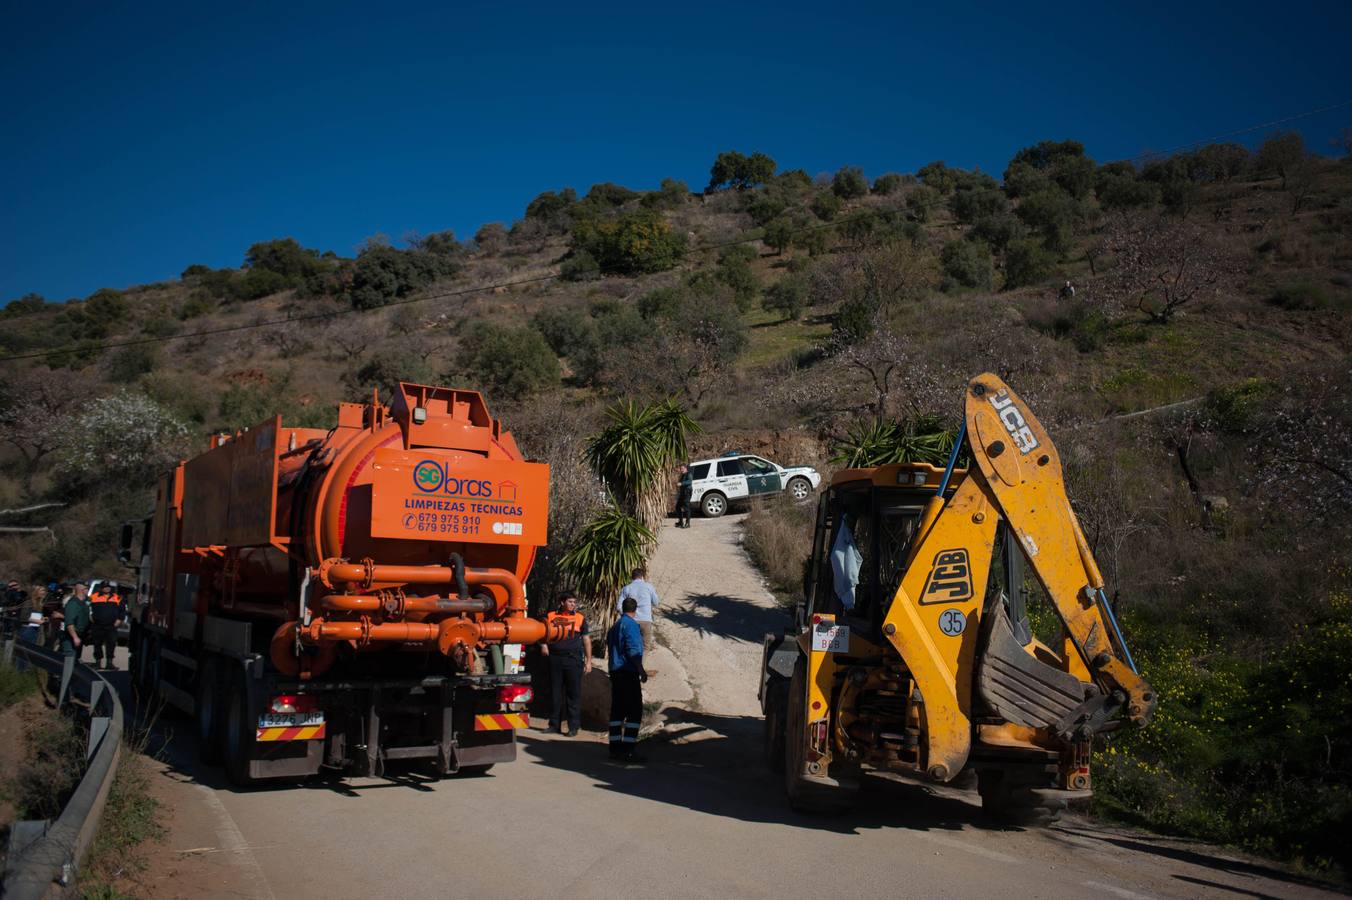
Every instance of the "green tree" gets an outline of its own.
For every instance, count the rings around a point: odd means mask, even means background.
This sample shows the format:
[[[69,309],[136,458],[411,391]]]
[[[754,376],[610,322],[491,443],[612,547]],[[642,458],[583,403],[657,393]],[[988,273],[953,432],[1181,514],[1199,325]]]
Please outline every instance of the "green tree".
[[[248,301],[271,295],[289,289],[293,283],[287,276],[267,268],[252,268],[247,270],[243,276],[233,279],[229,285],[229,295],[236,299]]]
[[[1306,160],[1307,154],[1303,140],[1299,132],[1291,131],[1273,135],[1263,142],[1258,149],[1255,158],[1255,167],[1262,173],[1281,177],[1283,190],[1287,189],[1287,180],[1291,172]]]
[[[840,196],[833,191],[819,191],[814,197],[810,207],[813,214],[823,221],[833,221],[841,210],[842,204]]]
[[[1042,189],[1036,180],[1028,181],[1030,172],[1040,173],[1075,199],[1084,199],[1093,187],[1095,164],[1085,153],[1082,142],[1068,140],[1060,142],[1046,141],[1022,149],[1012,158],[1004,174],[1005,187],[1014,198]]]
[[[402,251],[386,246],[376,246],[363,251],[352,266],[348,297],[353,306],[358,309],[375,309],[398,299],[406,298],[439,278],[454,274],[458,268],[455,262],[448,257],[412,251]]]
[[[531,324],[542,336],[551,349],[558,357],[570,357],[589,342],[593,335],[593,330],[590,318],[578,310],[553,307],[546,307],[534,315]]]
[[[245,255],[245,266],[252,270],[265,270],[283,277],[288,286],[293,286],[301,278],[324,267],[318,251],[302,247],[295,239],[289,237],[252,244]]]
[[[835,173],[832,180],[832,191],[835,195],[843,200],[855,199],[867,195],[869,189],[867,180],[861,168],[850,166],[844,166]]]
[[[1054,258],[1036,239],[1022,238],[1010,242],[1005,254],[1005,287],[1010,288],[1026,286],[1040,283],[1050,275],[1054,264]]]
[[[783,278],[766,289],[761,305],[768,311],[781,313],[787,321],[797,320],[807,305],[808,294],[806,286],[800,277],[791,276]]]
[[[572,237],[572,249],[590,252],[604,274],[636,275],[662,271],[672,268],[684,258],[687,243],[684,235],[673,232],[668,222],[659,213],[641,208],[607,221],[581,221],[575,226]]]
[[[659,190],[644,194],[641,201],[643,206],[654,209],[665,210],[677,209],[684,205],[690,197],[689,187],[684,181],[668,178],[664,178],[660,184]]]
[[[28,293],[6,304],[2,313],[3,317],[9,318],[28,315],[44,311],[50,308],[42,295],[35,293]]]
[[[884,196],[888,196],[898,192],[906,183],[906,179],[902,175],[895,173],[886,173],[875,180],[872,190],[876,194]]]
[[[776,168],[775,161],[767,155],[758,151],[748,156],[736,151],[726,151],[719,154],[711,168],[711,176],[706,192],[726,188],[744,190],[764,184],[773,179]]]
[[[1141,179],[1133,166],[1128,163],[1116,162],[1100,167],[1095,176],[1095,191],[1101,207],[1106,210],[1116,210],[1136,208],[1147,208],[1160,202],[1161,194],[1159,185]]]
[[[989,251],[985,245],[978,242],[958,239],[949,242],[944,246],[940,256],[943,270],[946,277],[944,286],[947,290],[956,287],[987,290],[993,285],[994,272]]]
[[[776,218],[767,224],[764,229],[763,239],[767,246],[774,250],[777,255],[782,255],[784,251],[793,245],[797,229],[793,220],[787,214]]]
[[[530,328],[514,328],[485,323],[477,323],[469,329],[464,342],[467,351],[464,360],[469,371],[491,396],[500,396],[515,400],[521,400],[558,385],[560,378],[560,368],[558,358],[540,333]]]
[[[1047,250],[1062,255],[1072,249],[1075,223],[1079,208],[1072,196],[1053,185],[1034,194],[1024,197],[1018,206],[1016,212],[1032,231],[1040,235]]]
[[[933,210],[938,202],[941,192],[927,184],[910,191],[906,198],[907,208],[914,220],[921,223],[929,221]]]
[[[563,280],[576,282],[589,281],[599,278],[601,274],[600,265],[592,254],[585,250],[576,250],[568,255],[560,267],[560,276]]]
[[[739,312],[746,313],[751,309],[761,290],[760,280],[755,274],[744,257],[739,254],[733,254],[722,259],[715,270],[715,277],[730,289]]]
[[[495,256],[507,248],[510,238],[507,230],[500,222],[490,222],[481,226],[475,235],[475,244],[481,252],[488,256]]]
[[[956,188],[956,179],[953,173],[942,160],[930,163],[918,170],[917,175],[924,185],[943,195],[951,193]]]
[[[995,215],[1005,212],[1008,206],[1004,193],[997,188],[978,188],[955,191],[948,205],[960,222],[971,224],[986,216]]]

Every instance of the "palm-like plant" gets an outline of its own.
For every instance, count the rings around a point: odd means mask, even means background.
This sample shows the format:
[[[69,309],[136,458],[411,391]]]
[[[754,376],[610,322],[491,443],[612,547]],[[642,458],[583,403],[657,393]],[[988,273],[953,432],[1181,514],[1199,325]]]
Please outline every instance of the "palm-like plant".
[[[661,476],[686,456],[687,436],[699,432],[699,427],[684,409],[671,398],[662,403],[641,407],[630,401],[619,401],[606,412],[610,423],[588,442],[584,455],[588,463],[609,488],[619,507],[626,514],[634,516],[647,528],[656,529],[660,524],[669,486]]]
[[[940,417],[932,415],[920,415],[903,421],[893,422],[874,420],[860,425],[835,446],[832,462],[852,468],[869,467],[893,463],[922,462],[938,466],[945,465],[957,436],[955,432],[946,428]]]
[[[654,533],[635,518],[612,506],[602,512],[588,524],[560,560],[560,568],[569,576],[591,619],[607,631],[614,617],[615,600],[619,591],[630,579],[632,570],[643,565],[656,539]]]

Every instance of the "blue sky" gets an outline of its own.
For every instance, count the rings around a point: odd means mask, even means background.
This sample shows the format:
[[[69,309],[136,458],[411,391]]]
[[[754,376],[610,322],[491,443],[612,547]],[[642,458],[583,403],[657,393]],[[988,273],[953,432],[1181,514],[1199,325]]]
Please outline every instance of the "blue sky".
[[[1352,97],[1347,58],[1352,12],[1350,3],[1299,4],[1047,4],[1032,12],[1017,4],[744,5],[712,4],[419,4],[224,5],[8,4],[0,46],[0,303],[34,291],[54,301],[176,276],[187,264],[239,265],[250,242],[284,236],[347,255],[368,235],[451,229],[467,238],[485,221],[512,222],[539,191],[609,181],[649,189],[669,175],[702,189],[713,157],[722,149],[765,150],[784,167],[820,172],[851,163],[871,174],[912,170],[935,158],[998,173],[1016,149],[1042,139],[1079,138],[1100,161],[1173,146]],[[1298,123],[1315,151],[1352,118],[1349,107]]]

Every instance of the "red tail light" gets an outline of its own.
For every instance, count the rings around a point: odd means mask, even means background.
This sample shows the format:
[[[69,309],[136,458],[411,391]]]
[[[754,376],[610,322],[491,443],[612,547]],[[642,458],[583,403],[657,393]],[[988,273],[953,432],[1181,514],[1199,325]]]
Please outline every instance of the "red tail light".
[[[531,685],[508,685],[499,687],[497,691],[497,698],[500,703],[508,704],[519,703],[530,703],[534,697]]]
[[[272,698],[270,705],[270,712],[279,714],[310,712],[318,711],[318,705],[316,699],[310,695],[277,695]]]

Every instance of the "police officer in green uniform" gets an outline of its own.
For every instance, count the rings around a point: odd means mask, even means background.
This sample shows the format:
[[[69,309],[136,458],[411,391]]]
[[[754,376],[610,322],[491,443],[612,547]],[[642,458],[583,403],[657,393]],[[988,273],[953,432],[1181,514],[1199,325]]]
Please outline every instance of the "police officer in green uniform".
[[[65,605],[63,628],[61,634],[61,649],[64,654],[73,655],[78,663],[83,647],[84,637],[88,632],[91,622],[90,604],[88,600],[88,584],[79,581],[74,587],[73,593]]]

